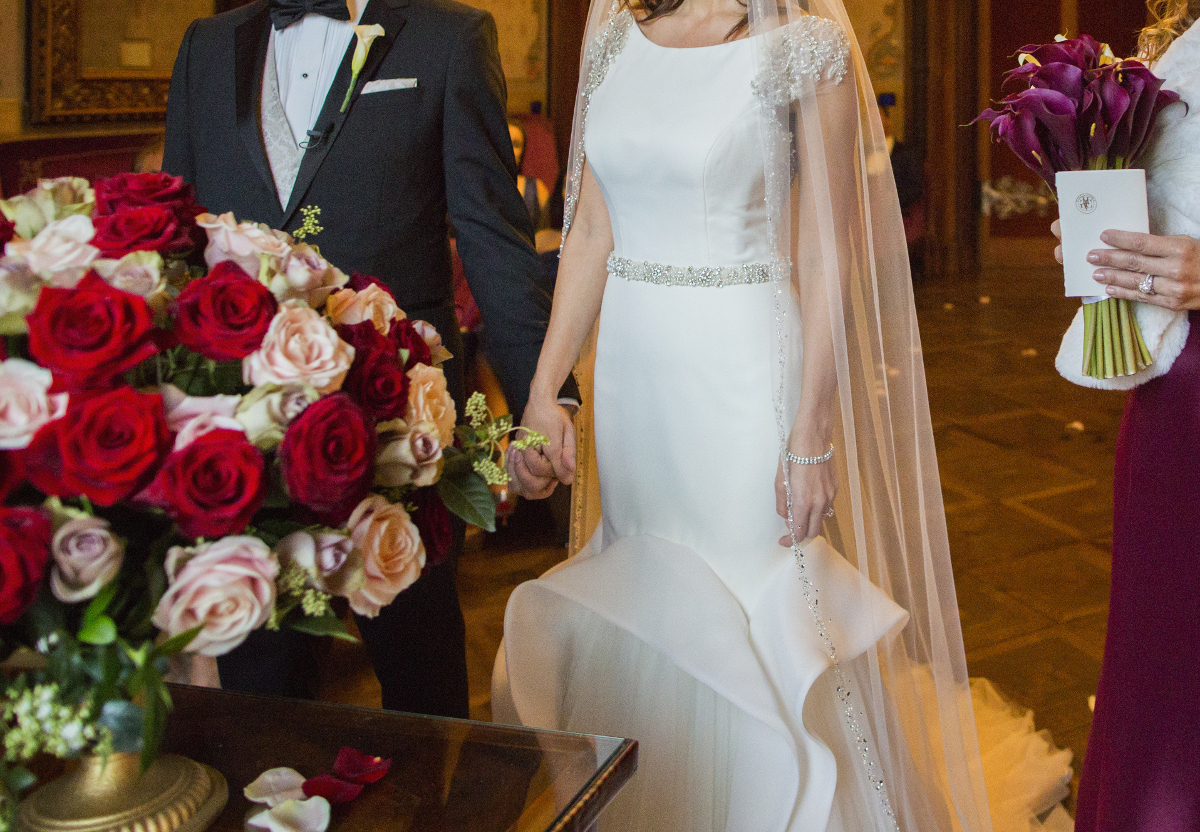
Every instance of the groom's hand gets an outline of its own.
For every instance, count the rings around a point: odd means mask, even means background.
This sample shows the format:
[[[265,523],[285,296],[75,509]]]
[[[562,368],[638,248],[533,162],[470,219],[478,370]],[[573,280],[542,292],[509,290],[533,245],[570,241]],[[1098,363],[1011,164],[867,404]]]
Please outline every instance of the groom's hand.
[[[531,402],[525,411],[522,426],[545,435],[549,443],[541,447],[509,451],[508,468],[516,493],[529,499],[541,499],[549,496],[559,482],[569,485],[573,480],[576,463],[575,434],[571,415],[565,407],[555,404],[537,406]]]

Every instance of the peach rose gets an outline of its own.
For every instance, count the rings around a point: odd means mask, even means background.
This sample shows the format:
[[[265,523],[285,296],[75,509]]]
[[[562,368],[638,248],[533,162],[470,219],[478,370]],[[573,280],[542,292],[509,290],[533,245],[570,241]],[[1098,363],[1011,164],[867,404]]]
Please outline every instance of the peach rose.
[[[408,372],[410,383],[407,414],[411,423],[432,422],[436,427],[440,445],[443,449],[452,443],[456,416],[454,403],[448,392],[446,379],[442,369],[416,363]]]
[[[160,312],[164,311],[169,301],[166,289],[167,280],[164,274],[164,261],[159,253],[151,251],[134,251],[117,260],[109,259],[98,259],[91,264],[91,268],[110,285],[121,290],[144,298],[153,310]]]
[[[436,328],[428,322],[415,319],[411,321],[414,328],[430,349],[432,364],[437,367],[454,356],[445,347],[441,337]]]
[[[364,579],[364,563],[362,551],[355,548],[352,538],[345,533],[324,529],[313,531],[299,531],[286,536],[276,544],[275,551],[282,563],[293,562],[308,572],[316,588],[334,595],[346,597],[362,587]]]
[[[27,447],[35,434],[42,426],[65,415],[68,400],[68,393],[48,394],[53,381],[51,372],[31,362],[16,358],[9,358],[0,363],[0,450],[13,450]]]
[[[267,254],[274,261],[282,260],[291,249],[292,238],[283,231],[272,229],[261,223],[246,222],[238,223],[231,211],[219,216],[208,213],[198,215],[195,222],[207,232],[208,241],[204,254],[206,262],[210,269],[221,261],[233,261],[252,276],[258,276],[261,266],[260,254]]]
[[[426,561],[425,549],[418,530],[403,505],[390,503],[380,495],[371,495],[358,504],[347,523],[355,548],[361,552],[364,559],[364,582],[361,588],[347,595],[351,608],[360,615],[374,617],[401,592],[413,584],[419,578]]]
[[[230,536],[193,547],[173,547],[168,551],[164,566],[169,584],[154,613],[153,624],[171,637],[199,626],[204,627],[187,647],[188,651],[208,656],[224,655],[242,643],[250,632],[266,623],[274,607],[276,595],[275,581],[279,571],[276,556],[259,538],[247,536]]]
[[[256,386],[268,383],[284,385],[308,382],[322,395],[338,391],[354,359],[354,348],[340,339],[335,331],[324,318],[301,301],[284,302],[272,321],[259,349],[243,360],[243,378],[245,383]]]
[[[95,517],[82,517],[67,521],[56,532],[53,538],[51,551],[53,562],[51,573],[51,592],[62,603],[74,603],[94,597],[117,573],[122,565],[124,548],[120,540],[113,535],[108,521]]]
[[[168,428],[177,435],[173,450],[180,450],[202,435],[216,429],[227,429],[243,431],[243,425],[233,417],[242,397],[235,395],[189,396],[173,384],[160,385],[159,391],[162,397]]]
[[[82,273],[99,255],[99,249],[89,244],[94,235],[94,228],[90,219],[83,215],[72,215],[50,223],[31,240],[15,239],[5,245],[5,255],[24,258],[30,270],[47,278],[57,272],[66,271]]]
[[[381,334],[387,335],[390,329],[392,320],[404,318],[404,314],[399,308],[391,295],[377,284],[372,283],[359,292],[349,289],[342,289],[329,297],[326,303],[325,313],[335,325],[352,325],[369,320]]]
[[[431,422],[414,423],[410,428],[403,420],[394,420],[377,425],[379,445],[376,459],[375,476],[375,486],[402,487],[410,484],[419,487],[433,485],[439,477],[439,464],[442,458],[442,451],[437,426]]]
[[[320,396],[310,384],[295,384],[284,386],[270,383],[256,387],[241,398],[234,417],[241,425],[251,442],[263,450],[273,450],[281,443],[286,427]]]
[[[290,250],[279,263],[277,269],[266,279],[266,285],[279,302],[295,299],[304,300],[312,309],[320,308],[331,294],[345,284],[350,278],[323,258],[316,249],[309,245],[301,243]]]

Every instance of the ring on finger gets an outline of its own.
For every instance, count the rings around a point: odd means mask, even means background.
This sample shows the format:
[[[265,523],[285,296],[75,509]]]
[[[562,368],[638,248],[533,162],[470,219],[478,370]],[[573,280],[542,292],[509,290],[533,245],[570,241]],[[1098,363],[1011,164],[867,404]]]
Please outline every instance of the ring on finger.
[[[1138,291],[1144,295],[1151,296],[1157,294],[1154,288],[1155,275],[1146,275],[1144,279],[1138,284]]]
[[[827,517],[832,517],[835,515],[835,511],[833,507],[829,507],[825,513],[826,518]]]

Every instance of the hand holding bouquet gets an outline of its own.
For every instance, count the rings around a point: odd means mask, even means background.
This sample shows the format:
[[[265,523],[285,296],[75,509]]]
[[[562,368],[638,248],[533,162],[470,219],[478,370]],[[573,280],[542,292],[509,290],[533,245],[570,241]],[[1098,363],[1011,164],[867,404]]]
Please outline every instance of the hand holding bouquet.
[[[1116,60],[1108,46],[1085,34],[1070,40],[1061,37],[1053,44],[1024,47],[1019,53],[1019,65],[1007,77],[1027,86],[987,110],[974,121],[989,121],[995,139],[1005,144],[1054,191],[1056,173],[1065,171],[1133,169],[1146,147],[1159,112],[1180,99],[1176,93],[1162,89],[1163,82],[1138,60]],[[1083,374],[1097,379],[1134,374],[1152,362],[1128,300],[1110,298],[1084,305],[1085,336]]]

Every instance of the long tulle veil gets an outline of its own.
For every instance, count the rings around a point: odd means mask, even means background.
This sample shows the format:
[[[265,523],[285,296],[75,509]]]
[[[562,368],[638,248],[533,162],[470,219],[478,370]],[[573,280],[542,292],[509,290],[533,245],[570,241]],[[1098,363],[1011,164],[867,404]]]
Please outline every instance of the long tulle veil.
[[[824,535],[860,572],[864,595],[874,583],[910,613],[905,627],[848,665],[837,660],[836,633],[830,633],[799,544],[792,547],[812,615],[805,617],[826,642],[834,667],[826,676],[841,711],[843,758],[854,761],[837,775],[852,780],[859,791],[866,827],[907,832],[987,832],[991,829],[957,607],[902,220],[880,119],[863,58],[841,0],[748,0],[749,28],[759,64],[754,86],[764,109],[763,151],[768,212],[784,279],[777,283],[773,355],[767,356],[779,381],[775,404],[782,448],[796,403],[794,355],[830,336],[837,373],[840,422],[835,437],[840,490]],[[569,231],[584,164],[584,134],[591,95],[622,48],[631,20],[623,0],[593,0],[586,31],[569,160],[564,239]],[[577,369],[586,402],[578,421],[579,459],[571,531],[572,555],[589,541],[600,517],[589,411],[592,349],[586,347]],[[829,54],[829,39],[814,38],[808,15],[834,22],[848,37],[837,55]]]

